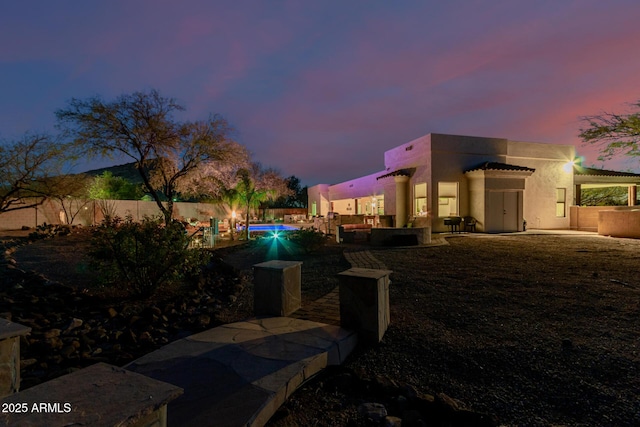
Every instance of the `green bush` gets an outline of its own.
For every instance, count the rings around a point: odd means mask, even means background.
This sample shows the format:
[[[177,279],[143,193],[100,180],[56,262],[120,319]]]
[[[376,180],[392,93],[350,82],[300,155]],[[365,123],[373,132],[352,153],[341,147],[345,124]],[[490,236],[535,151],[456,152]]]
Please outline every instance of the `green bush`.
[[[310,253],[318,250],[323,247],[327,240],[327,238],[323,232],[313,227],[308,228],[302,228],[293,232],[289,236],[289,240],[298,245],[307,253]]]
[[[175,222],[165,226],[161,218],[146,218],[140,223],[134,221],[129,217],[124,220],[118,217],[104,221],[94,232],[90,254],[93,265],[99,273],[100,280],[104,284],[121,287],[127,294],[139,297],[149,297],[163,284],[176,283],[199,274],[201,267],[208,262],[208,254],[204,251],[188,249],[190,239],[181,223]]]

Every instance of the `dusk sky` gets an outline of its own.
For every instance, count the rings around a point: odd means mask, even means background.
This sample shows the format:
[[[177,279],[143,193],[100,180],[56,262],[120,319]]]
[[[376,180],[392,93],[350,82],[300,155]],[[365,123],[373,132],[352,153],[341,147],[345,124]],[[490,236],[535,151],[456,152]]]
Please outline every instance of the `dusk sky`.
[[[507,0],[481,1],[189,1],[131,0],[95,1],[2,1],[0,14],[0,139],[15,140],[27,131],[55,133],[54,111],[65,106],[69,99],[99,95],[107,100],[138,90],[158,89],[163,95],[178,99],[188,109],[179,119],[206,119],[210,113],[220,113],[238,130],[235,139],[248,147],[260,163],[278,168],[284,176],[297,175],[304,184],[334,183],[383,170],[383,151],[432,132],[507,138],[519,141],[575,144],[590,166],[638,170],[637,163],[619,160],[602,164],[593,150],[583,147],[577,136],[581,124],[578,117],[608,111],[629,112],[627,103],[640,100],[640,3],[636,0],[527,1]]]

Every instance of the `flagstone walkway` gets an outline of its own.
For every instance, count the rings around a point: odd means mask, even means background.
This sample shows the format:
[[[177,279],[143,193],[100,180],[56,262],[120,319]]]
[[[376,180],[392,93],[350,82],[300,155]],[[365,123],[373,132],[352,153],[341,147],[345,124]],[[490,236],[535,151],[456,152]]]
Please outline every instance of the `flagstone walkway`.
[[[335,287],[333,290],[309,304],[304,305],[298,310],[290,315],[289,317],[306,320],[310,320],[333,325],[340,325],[339,296],[339,288]],[[348,248],[343,253],[346,260],[350,263],[352,268],[387,269],[385,265],[374,257],[370,251],[365,248]]]
[[[300,384],[327,366],[341,364],[356,346],[357,333],[340,328],[339,291],[337,287],[330,292],[287,317],[272,317],[252,319],[222,326],[178,340],[127,365],[126,369],[183,388],[184,394],[168,405],[168,426],[263,426]],[[387,269],[365,246],[345,249],[344,256],[353,268]]]

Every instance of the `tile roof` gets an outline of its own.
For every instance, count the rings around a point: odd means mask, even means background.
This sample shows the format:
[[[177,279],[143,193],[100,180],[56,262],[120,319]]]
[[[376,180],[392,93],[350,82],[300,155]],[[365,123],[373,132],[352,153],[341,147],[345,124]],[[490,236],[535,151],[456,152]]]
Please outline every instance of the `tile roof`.
[[[400,169],[380,176],[375,179],[377,180],[394,176],[409,176],[409,177],[415,172],[415,168],[407,168],[403,169]]]
[[[601,169],[591,168],[574,165],[574,172],[576,175],[591,176],[598,176],[621,177],[640,177],[640,174],[629,172],[625,172],[613,171]]]
[[[503,163],[495,162],[486,162],[471,169],[465,171],[465,173],[477,170],[487,170],[508,171],[525,171],[534,172],[536,169],[531,168],[513,165]]]

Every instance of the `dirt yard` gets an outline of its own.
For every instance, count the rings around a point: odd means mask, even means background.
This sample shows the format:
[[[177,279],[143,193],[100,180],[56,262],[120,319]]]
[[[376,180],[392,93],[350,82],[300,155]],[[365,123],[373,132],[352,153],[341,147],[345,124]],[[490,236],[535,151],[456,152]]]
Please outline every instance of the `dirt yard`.
[[[372,378],[389,378],[428,394],[446,393],[464,407],[493,415],[501,425],[543,426],[554,425],[587,426],[640,426],[640,240],[617,239],[588,235],[553,235],[529,233],[497,236],[476,234],[448,237],[446,245],[420,248],[370,250],[393,271],[390,294],[392,323],[380,346],[357,351],[342,369],[322,374],[299,389],[279,412],[270,426],[325,426],[362,425],[356,410],[361,403],[379,400],[390,408],[398,403],[395,397],[374,395],[363,389],[351,387],[342,380],[352,372]],[[320,255],[306,256],[303,266],[303,300],[316,298],[336,285],[336,273],[349,267],[340,256],[341,248],[334,244]],[[21,248],[16,254],[18,266],[54,275],[54,270],[64,271],[63,263],[76,262],[70,272],[84,265],[79,256],[53,240]],[[252,246],[222,250],[225,261],[242,271],[265,259],[266,246]],[[251,290],[248,286],[238,301],[250,306]],[[50,258],[39,266],[37,259],[45,250]],[[79,271],[79,278],[87,273]]]
[[[526,426],[570,425],[575,426],[640,426],[640,241],[593,236],[520,234],[497,236],[475,235],[447,238],[449,245],[423,248],[377,250],[372,253],[393,271],[390,293],[391,307],[391,325],[381,345],[356,353],[346,367],[354,372],[363,372],[372,377],[381,376],[412,385],[424,393],[435,394],[443,392],[474,410],[495,415],[500,424]],[[362,394],[342,391],[329,376],[307,385],[285,405],[283,418],[273,425],[341,425],[328,420],[339,419],[342,412],[356,413],[357,404],[373,398]]]

